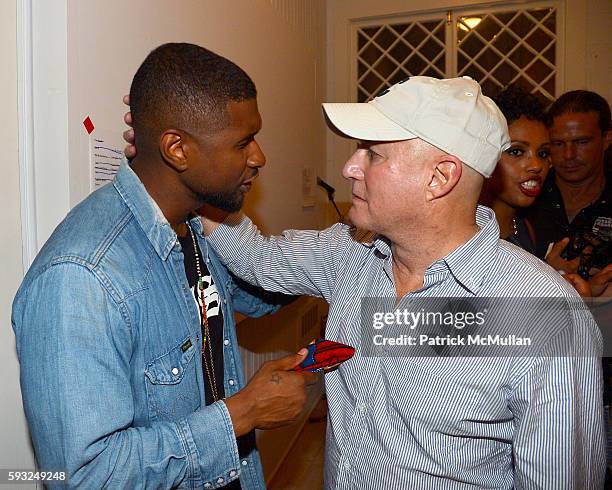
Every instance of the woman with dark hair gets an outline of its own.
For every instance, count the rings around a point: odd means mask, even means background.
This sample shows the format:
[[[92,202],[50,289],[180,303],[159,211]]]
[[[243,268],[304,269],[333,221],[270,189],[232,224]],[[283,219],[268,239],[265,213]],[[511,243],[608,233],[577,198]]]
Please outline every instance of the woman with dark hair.
[[[511,144],[504,152],[491,178],[485,181],[480,198],[481,203],[490,207],[494,210],[500,229],[500,236],[531,253],[535,253],[535,239],[533,229],[519,211],[531,205],[540,192],[550,166],[550,143],[543,105],[536,97],[515,86],[509,86],[494,99],[507,120]]]

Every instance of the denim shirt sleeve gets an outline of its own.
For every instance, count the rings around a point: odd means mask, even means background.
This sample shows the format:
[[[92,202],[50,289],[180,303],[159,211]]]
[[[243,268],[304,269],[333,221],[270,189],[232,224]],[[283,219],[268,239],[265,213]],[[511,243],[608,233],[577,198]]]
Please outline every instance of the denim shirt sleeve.
[[[17,295],[13,311],[13,320],[21,369],[21,382],[24,406],[40,467],[69,473],[69,486],[84,486],[88,488],[141,488],[200,487],[208,483],[207,488],[217,488],[219,478],[239,473],[238,453],[231,419],[224,403],[218,402],[175,421],[157,421],[145,426],[133,426],[134,406],[129,367],[133,339],[127,309],[111,295],[105,279],[80,263],[64,262],[48,268]]]
[[[245,315],[252,317],[257,317],[276,312],[280,307],[280,305],[269,303],[257,296],[244,289],[239,285],[230,277],[228,290],[232,298],[233,305],[235,310]]]

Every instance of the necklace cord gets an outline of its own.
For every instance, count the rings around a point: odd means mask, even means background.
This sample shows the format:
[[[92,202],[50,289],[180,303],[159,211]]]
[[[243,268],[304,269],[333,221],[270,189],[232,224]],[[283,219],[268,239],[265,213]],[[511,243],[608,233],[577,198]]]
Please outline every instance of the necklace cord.
[[[204,276],[202,274],[200,260],[198,253],[198,249],[195,234],[188,221],[186,222],[193,244],[197,276],[196,286],[197,294],[200,300],[201,327],[203,332],[202,347],[202,356],[204,367],[205,368],[214,402],[220,399],[218,392],[215,376],[210,332],[206,309]]]

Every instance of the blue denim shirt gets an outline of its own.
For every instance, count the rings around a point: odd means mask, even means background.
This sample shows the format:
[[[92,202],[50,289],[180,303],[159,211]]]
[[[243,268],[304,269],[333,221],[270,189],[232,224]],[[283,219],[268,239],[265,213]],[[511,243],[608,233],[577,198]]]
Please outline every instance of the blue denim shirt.
[[[21,384],[24,406],[40,469],[68,471],[69,485],[90,488],[218,488],[239,477],[243,489],[265,489],[259,456],[256,451],[240,460],[231,419],[223,400],[206,407],[201,353],[202,338],[196,305],[185,276],[182,251],[174,231],[131,168],[124,163],[113,183],[98,190],[73,209],[53,233],[30,268],[14,300],[12,320],[21,370]],[[220,294],[224,321],[224,390],[228,398],[244,385],[232,308],[255,317],[275,309],[238,288],[205,241],[199,219],[190,221]]]

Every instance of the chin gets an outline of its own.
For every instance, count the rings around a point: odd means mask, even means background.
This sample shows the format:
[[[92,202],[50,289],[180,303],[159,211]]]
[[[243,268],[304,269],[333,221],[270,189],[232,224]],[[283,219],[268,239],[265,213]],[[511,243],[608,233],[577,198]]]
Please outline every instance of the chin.
[[[348,219],[349,219],[353,226],[358,227],[356,228],[368,229],[366,221],[363,216],[360,216],[360,213],[356,212],[354,206],[349,209],[349,210],[347,214]]]
[[[533,197],[525,195],[519,190],[512,194],[504,196],[501,200],[511,207],[517,209],[528,207],[532,205],[535,201],[537,197]]]
[[[230,213],[234,213],[239,211],[242,207],[244,199],[244,194],[240,193],[234,194],[217,194],[205,196],[205,202],[210,205],[214,207]]]
[[[586,174],[575,172],[571,172],[567,173],[563,172],[557,172],[558,176],[564,181],[567,182],[580,182],[586,179],[589,175],[588,173]]]
[[[516,201],[513,205],[513,207],[518,208],[526,208],[530,206],[535,202],[536,198],[534,197],[523,197],[523,198]]]

